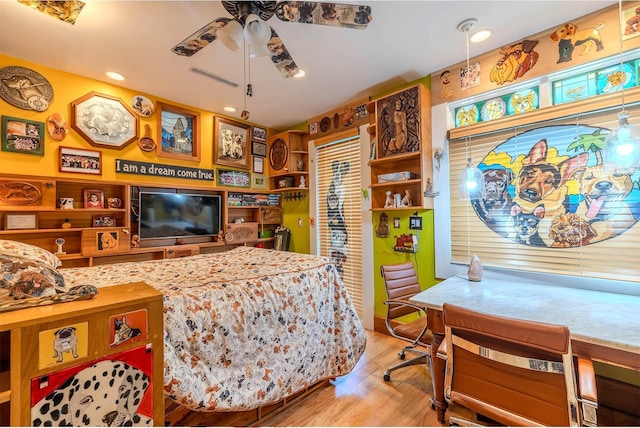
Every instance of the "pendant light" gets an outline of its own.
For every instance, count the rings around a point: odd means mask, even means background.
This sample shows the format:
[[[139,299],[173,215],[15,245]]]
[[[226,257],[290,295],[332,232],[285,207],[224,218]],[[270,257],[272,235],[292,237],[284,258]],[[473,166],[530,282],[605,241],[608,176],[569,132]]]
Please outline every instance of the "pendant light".
[[[635,168],[640,166],[640,129],[628,123],[629,114],[625,109],[624,92],[624,88],[627,82],[627,78],[624,72],[623,55],[623,27],[622,0],[618,0],[619,12],[619,35],[620,57],[620,72],[624,79],[621,88],[621,97],[622,111],[618,113],[618,127],[607,134],[603,146],[603,162],[605,170],[609,171],[613,171],[617,169]]]
[[[485,186],[483,173],[474,165],[473,158],[467,157],[467,162],[466,166],[459,176],[459,198],[462,200],[472,200],[483,199]],[[471,83],[469,79],[470,74],[469,41],[469,32],[477,23],[476,19],[472,18],[464,21],[457,26],[458,31],[464,32],[466,36],[466,62],[467,88],[467,108],[471,110],[470,91]],[[465,152],[468,156],[469,150],[469,138],[468,133],[465,139]],[[470,126],[471,121],[469,119],[466,126]]]

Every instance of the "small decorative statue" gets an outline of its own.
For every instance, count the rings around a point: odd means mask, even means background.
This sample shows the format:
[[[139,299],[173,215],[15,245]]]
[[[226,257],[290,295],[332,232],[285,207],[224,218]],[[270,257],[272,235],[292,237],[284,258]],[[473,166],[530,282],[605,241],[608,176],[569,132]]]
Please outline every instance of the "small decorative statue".
[[[301,159],[297,160],[296,164],[298,171],[304,171],[304,164],[303,160],[299,160]]]
[[[131,238],[131,247],[132,249],[136,249],[139,248],[139,236],[136,234],[134,234]]]
[[[483,272],[483,267],[482,263],[480,259],[477,255],[471,255],[470,263],[468,271],[468,275],[469,281],[477,282],[481,281]]]
[[[304,176],[301,176],[300,179],[300,183],[299,188],[306,188],[306,181]]]
[[[393,208],[394,206],[394,200],[392,196],[392,192],[391,191],[387,191],[386,194],[386,199],[385,203],[384,208]]]
[[[65,242],[66,242],[64,238],[60,237],[55,240],[55,242],[58,248],[56,252],[56,254],[59,254],[62,255],[67,253],[64,251],[63,250],[63,246]]]
[[[389,236],[390,232],[390,227],[388,221],[388,216],[383,212],[380,216],[380,220],[378,225],[376,228],[376,236],[380,238],[385,238]]]
[[[404,207],[409,207],[413,205],[412,202],[411,193],[409,189],[407,189],[405,190],[405,194],[403,197],[401,201],[401,206]]]

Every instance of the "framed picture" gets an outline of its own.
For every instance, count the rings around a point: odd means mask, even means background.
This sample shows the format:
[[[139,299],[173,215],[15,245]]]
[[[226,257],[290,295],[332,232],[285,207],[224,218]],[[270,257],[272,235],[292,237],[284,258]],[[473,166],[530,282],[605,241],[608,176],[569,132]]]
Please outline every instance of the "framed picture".
[[[157,137],[161,140],[156,149],[158,156],[172,158],[194,161],[200,161],[199,121],[200,117],[200,113],[158,102],[157,101],[158,118],[159,116]]]
[[[266,129],[254,126],[252,129],[252,140],[259,141],[263,142],[266,141]]]
[[[72,101],[71,127],[93,146],[104,147],[121,150],[132,142],[137,140],[139,123],[138,118],[134,111],[118,98],[95,92],[91,92],[84,96]]]
[[[253,141],[255,142],[252,142],[252,154],[258,156],[266,157],[266,152],[267,148],[266,143],[257,142]]]
[[[97,252],[104,252],[117,251],[119,247],[119,231],[101,231],[96,234],[96,248]]]
[[[1,147],[3,151],[30,154],[44,156],[44,123],[35,121],[6,116],[2,116],[2,142]]]
[[[261,174],[264,172],[264,158],[259,156],[253,156],[253,172]]]
[[[96,215],[92,216],[92,227],[115,227],[116,225],[116,219],[113,217],[109,215]]]
[[[257,174],[255,173],[251,175],[251,187],[255,189],[267,189],[267,178],[266,176],[262,174]]]
[[[102,173],[102,154],[100,151],[75,148],[60,146],[59,151],[59,171],[62,172],[79,173],[101,175]]]
[[[83,189],[84,208],[103,209],[105,207],[104,202],[104,195],[102,190],[96,189]]]
[[[27,229],[38,229],[38,213],[26,213],[22,214],[16,213],[6,213],[5,216],[4,230]]]
[[[250,188],[250,173],[246,171],[227,170],[219,169],[217,176],[217,185],[222,186],[235,187],[239,187]]]
[[[250,126],[233,120],[216,116],[214,129],[214,163],[244,169],[250,169],[249,161],[250,157],[248,150],[250,139]]]

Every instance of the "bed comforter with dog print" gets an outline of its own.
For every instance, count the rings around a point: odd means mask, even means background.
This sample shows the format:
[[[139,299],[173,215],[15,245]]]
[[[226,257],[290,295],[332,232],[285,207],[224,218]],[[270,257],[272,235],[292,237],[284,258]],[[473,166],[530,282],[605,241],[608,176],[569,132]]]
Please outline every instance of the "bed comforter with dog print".
[[[67,285],[93,284],[102,287],[143,280],[164,294],[164,393],[188,409],[200,411],[231,411],[246,410],[281,400],[321,380],[347,374],[352,370],[364,351],[366,342],[365,332],[335,265],[327,258],[296,253],[246,247],[239,247],[227,252],[179,258],[61,270]]]

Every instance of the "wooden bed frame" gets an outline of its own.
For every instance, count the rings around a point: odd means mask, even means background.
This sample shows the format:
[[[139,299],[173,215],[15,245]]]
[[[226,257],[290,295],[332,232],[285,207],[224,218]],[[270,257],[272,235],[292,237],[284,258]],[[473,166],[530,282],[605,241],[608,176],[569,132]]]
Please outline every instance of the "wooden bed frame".
[[[168,398],[165,398],[165,426],[250,426],[258,424],[286,409],[290,406],[326,387],[331,386],[332,382],[335,378],[323,380],[300,391],[276,403],[259,407],[251,410],[234,412],[197,412],[188,409]]]

